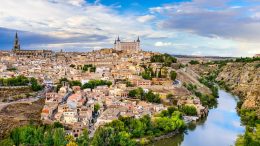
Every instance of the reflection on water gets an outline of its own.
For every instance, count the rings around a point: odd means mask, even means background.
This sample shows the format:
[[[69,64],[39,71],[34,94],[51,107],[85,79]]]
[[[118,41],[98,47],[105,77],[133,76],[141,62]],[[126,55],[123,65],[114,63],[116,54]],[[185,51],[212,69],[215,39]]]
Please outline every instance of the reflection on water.
[[[183,134],[179,134],[171,138],[162,140],[150,145],[152,146],[228,146],[233,145],[238,135],[244,133],[244,127],[240,123],[240,118],[237,114],[236,109],[236,105],[238,98],[230,94],[223,90],[219,90],[219,94],[218,105],[216,108],[210,110],[208,117],[188,126],[188,131]]]

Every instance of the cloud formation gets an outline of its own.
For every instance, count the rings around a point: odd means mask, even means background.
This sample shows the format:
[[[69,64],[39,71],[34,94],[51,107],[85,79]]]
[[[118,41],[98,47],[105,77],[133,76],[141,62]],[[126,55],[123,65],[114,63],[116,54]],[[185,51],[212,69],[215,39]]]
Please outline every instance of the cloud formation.
[[[97,0],[39,0],[35,1],[29,0],[18,1],[14,0],[2,0],[0,7],[0,30],[7,36],[4,40],[0,38],[0,42],[11,44],[9,46],[0,44],[0,49],[9,48],[12,44],[14,32],[18,30],[22,40],[22,46],[30,48],[49,48],[56,49],[64,48],[84,51],[90,48],[95,48],[112,47],[112,43],[116,36],[120,35],[123,40],[134,40],[137,36],[141,36],[142,48],[146,50],[165,52],[176,54],[199,54],[203,55],[238,56],[251,56],[256,53],[260,53],[260,5],[259,1],[231,0],[211,0],[175,1],[165,0],[153,2],[133,3],[139,6],[143,4],[141,11],[127,9],[126,5],[127,1],[119,0],[120,2],[110,3]],[[127,6],[133,5],[131,0]],[[150,6],[144,9],[144,5]]]

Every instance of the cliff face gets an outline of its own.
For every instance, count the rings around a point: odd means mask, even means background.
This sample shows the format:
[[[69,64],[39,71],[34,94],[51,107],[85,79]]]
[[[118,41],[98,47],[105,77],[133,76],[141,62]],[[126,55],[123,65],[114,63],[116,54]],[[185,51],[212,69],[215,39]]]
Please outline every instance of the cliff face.
[[[257,115],[260,119],[260,68],[259,66],[260,62],[258,61],[259,62],[245,63],[239,63],[235,62],[233,63],[229,63],[223,67],[221,72],[218,74],[217,81],[219,81],[224,82],[231,92],[237,95],[243,99],[244,99],[244,104],[243,102],[242,108],[253,109],[257,111]]]

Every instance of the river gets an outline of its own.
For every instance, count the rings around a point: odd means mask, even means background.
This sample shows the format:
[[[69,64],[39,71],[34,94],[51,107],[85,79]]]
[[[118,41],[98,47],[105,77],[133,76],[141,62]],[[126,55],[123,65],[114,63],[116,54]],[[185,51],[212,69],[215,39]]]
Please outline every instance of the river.
[[[241,124],[240,119],[236,111],[236,106],[238,99],[237,97],[223,90],[219,90],[218,104],[216,108],[210,109],[208,116],[200,121],[189,125],[187,132],[177,135],[171,138],[161,140],[149,145],[152,146],[229,146],[234,145],[236,139],[239,134],[243,134],[245,129]]]

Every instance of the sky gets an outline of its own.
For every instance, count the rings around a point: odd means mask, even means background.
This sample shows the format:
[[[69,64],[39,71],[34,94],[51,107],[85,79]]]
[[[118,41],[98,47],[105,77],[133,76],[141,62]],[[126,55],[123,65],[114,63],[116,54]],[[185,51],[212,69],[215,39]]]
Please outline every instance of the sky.
[[[152,51],[172,54],[187,55],[233,56],[252,56],[260,53],[260,0],[21,0],[1,0],[0,11],[0,50],[10,50],[13,45],[15,32],[17,31],[19,36],[22,49],[50,49],[56,51],[64,50],[65,51],[89,51],[104,48],[112,48],[115,39],[118,35],[122,41],[134,41],[140,36],[142,49],[148,51]]]

